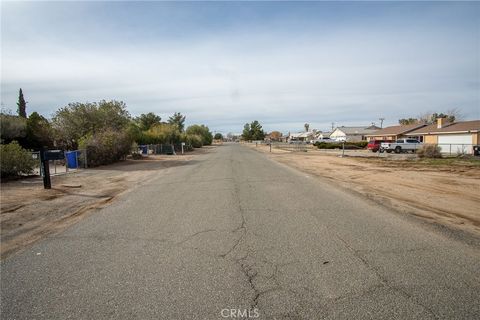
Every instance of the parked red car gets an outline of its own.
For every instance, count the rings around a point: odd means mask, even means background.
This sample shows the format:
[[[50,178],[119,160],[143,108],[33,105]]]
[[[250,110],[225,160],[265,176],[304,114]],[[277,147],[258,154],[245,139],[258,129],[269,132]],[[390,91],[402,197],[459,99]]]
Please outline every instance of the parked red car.
[[[379,151],[380,147],[382,142],[388,142],[385,140],[370,140],[367,145],[367,149],[373,151],[371,152],[375,152]]]

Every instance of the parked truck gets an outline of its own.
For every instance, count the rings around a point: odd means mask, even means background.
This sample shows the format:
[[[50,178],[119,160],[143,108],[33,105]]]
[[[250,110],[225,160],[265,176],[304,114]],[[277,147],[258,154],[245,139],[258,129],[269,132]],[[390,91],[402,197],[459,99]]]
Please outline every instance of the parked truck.
[[[380,147],[379,152],[385,152],[389,153],[394,152],[396,153],[407,152],[409,151],[413,153],[421,147],[422,143],[416,139],[408,138],[402,138],[404,139],[399,139],[394,142],[387,142],[381,143]]]

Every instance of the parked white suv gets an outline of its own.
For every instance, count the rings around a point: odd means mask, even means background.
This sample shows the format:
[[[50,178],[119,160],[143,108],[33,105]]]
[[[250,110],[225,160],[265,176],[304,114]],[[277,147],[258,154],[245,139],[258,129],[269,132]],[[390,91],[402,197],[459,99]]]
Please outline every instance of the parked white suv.
[[[380,146],[379,152],[383,152],[385,151],[390,154],[393,150],[396,153],[398,153],[410,151],[414,153],[418,149],[421,147],[422,143],[416,139],[406,138],[402,138],[404,139],[399,139],[394,142],[387,142],[381,143],[381,148]]]

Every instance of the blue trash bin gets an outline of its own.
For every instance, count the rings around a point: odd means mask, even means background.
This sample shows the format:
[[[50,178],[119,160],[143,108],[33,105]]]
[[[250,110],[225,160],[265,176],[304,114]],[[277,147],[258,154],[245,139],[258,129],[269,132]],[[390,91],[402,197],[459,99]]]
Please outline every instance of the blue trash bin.
[[[67,152],[65,153],[67,162],[67,167],[70,169],[77,169],[78,167],[77,151],[70,151],[72,152]]]
[[[142,151],[142,154],[147,155],[148,153],[148,146],[146,145],[141,145],[139,146]]]

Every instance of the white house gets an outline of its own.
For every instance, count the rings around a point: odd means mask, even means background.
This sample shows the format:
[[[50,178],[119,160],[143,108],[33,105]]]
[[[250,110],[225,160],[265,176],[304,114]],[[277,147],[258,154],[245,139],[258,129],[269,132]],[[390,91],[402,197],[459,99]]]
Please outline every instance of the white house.
[[[356,142],[366,140],[366,135],[374,133],[381,128],[372,125],[367,127],[348,127],[344,126],[338,127],[330,134],[330,138],[337,141],[343,141]]]
[[[329,138],[331,134],[331,132],[327,132],[317,131],[315,138],[316,139],[322,139]]]
[[[306,132],[290,133],[289,132],[288,138],[288,142],[300,141],[304,142],[309,141],[315,139],[316,133],[316,131],[310,131]]]

